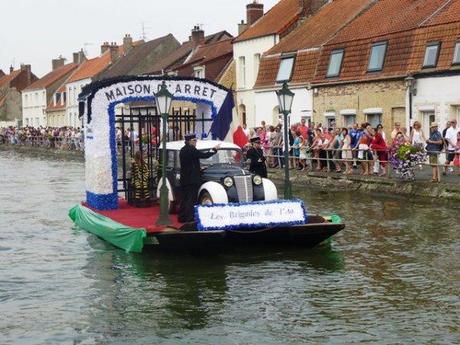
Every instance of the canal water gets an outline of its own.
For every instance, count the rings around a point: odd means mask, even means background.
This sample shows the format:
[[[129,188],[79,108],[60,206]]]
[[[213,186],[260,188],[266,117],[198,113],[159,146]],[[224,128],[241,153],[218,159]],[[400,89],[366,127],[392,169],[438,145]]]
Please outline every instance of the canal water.
[[[84,198],[84,171],[82,163],[23,156],[0,151],[0,344],[341,344],[362,343],[385,344],[452,344],[460,342],[460,203],[361,194],[354,192],[331,193],[303,190],[296,191],[305,201],[309,211],[323,213],[338,212],[346,222],[347,229],[333,238],[332,242],[310,250],[237,252],[220,256],[202,257],[145,254],[141,255],[127,254],[74,227],[67,217],[68,209]]]

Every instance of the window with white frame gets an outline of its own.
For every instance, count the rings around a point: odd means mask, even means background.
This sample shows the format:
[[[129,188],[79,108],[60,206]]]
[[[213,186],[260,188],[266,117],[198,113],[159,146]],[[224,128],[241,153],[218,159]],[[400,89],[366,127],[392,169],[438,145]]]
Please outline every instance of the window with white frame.
[[[238,62],[239,60],[239,79],[240,87],[242,88],[246,87],[246,61],[244,56],[240,56]]]
[[[27,93],[24,97],[24,105],[27,106],[28,106],[28,97]]]
[[[387,42],[379,42],[372,45],[371,52],[369,60],[368,69],[369,72],[376,71],[381,71],[383,68],[384,63],[386,54],[387,46]]]
[[[427,45],[424,58],[423,67],[425,68],[429,68],[436,67],[438,59],[440,46],[440,42],[435,42]]]
[[[196,66],[198,67],[194,67],[194,76],[197,78],[205,78],[205,70],[204,66]]]
[[[382,123],[382,114],[380,113],[370,113],[366,114],[367,118],[367,122],[374,128],[375,128],[380,124]]]
[[[276,81],[278,82],[282,82],[289,81],[291,80],[294,63],[295,57],[293,56],[289,56],[291,57],[285,57],[281,59],[280,67],[279,68]]]
[[[341,67],[344,53],[344,49],[339,49],[337,50],[333,50],[331,53],[327,75],[328,78],[335,77],[339,76],[340,74]]]
[[[260,64],[260,60],[261,56],[260,54],[255,54],[254,57],[254,80],[258,79],[257,78]]]
[[[453,64],[460,64],[460,41],[458,41],[455,46],[453,62]]]
[[[356,114],[347,114],[345,115],[341,115],[343,116],[343,120],[344,126],[348,128],[349,127],[356,123]]]

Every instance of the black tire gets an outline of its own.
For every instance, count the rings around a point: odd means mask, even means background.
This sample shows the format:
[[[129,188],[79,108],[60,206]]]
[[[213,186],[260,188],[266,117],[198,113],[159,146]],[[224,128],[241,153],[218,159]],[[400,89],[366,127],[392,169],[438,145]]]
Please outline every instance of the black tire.
[[[203,191],[200,195],[199,200],[199,204],[202,205],[209,205],[214,203],[212,198],[210,194],[206,191]]]

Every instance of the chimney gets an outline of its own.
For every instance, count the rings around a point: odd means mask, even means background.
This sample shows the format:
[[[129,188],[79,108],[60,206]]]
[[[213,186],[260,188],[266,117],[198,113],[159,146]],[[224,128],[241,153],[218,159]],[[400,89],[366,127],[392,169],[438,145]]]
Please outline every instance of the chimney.
[[[314,14],[324,5],[330,1],[328,0],[299,0],[300,16],[301,18],[305,18]]]
[[[22,70],[20,71],[25,71],[27,76],[27,84],[30,85],[32,81],[31,72],[31,65],[29,64],[21,64],[20,69]]]
[[[11,75],[12,72],[13,74],[14,69],[15,68],[11,65],[9,70]]]
[[[52,62],[52,69],[53,71],[60,67],[64,66],[65,62],[66,59],[61,56],[60,55],[57,59],[53,59]]]
[[[116,42],[112,42],[110,46],[109,47],[111,57],[111,61],[114,62],[117,58],[118,60],[119,54],[119,48]]]
[[[73,55],[73,63],[75,64],[79,64],[83,63],[86,59],[86,57],[83,51],[83,49],[82,49],[78,52],[74,52]]]
[[[101,55],[103,54],[110,49],[110,45],[109,42],[104,42],[101,46]]]
[[[249,26],[243,21],[245,20],[241,20],[241,23],[238,24],[238,35],[242,34],[247,28]]]
[[[130,34],[126,34],[124,38],[123,39],[123,49],[124,53],[127,53],[133,46],[133,40]]]
[[[192,31],[192,38],[193,46],[195,47],[197,46],[205,43],[205,37],[204,30],[203,30],[199,27],[201,26],[195,25]]]
[[[247,25],[249,26],[256,22],[259,19],[264,15],[264,5],[262,4],[257,2],[257,0],[254,0],[254,1],[246,6],[247,12]]]

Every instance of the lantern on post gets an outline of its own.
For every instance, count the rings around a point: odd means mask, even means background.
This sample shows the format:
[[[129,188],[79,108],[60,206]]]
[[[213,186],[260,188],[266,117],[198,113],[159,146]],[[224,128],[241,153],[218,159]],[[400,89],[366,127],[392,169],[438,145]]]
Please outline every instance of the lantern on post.
[[[284,195],[285,199],[292,199],[292,186],[290,181],[289,172],[289,146],[288,117],[291,112],[291,108],[293,103],[294,95],[295,95],[288,87],[288,83],[284,81],[282,89],[276,92],[278,99],[279,107],[280,111],[283,115],[284,137],[284,170],[285,174],[284,179]]]
[[[162,184],[160,188],[160,215],[157,221],[156,225],[170,225],[171,221],[169,217],[169,212],[168,191],[166,175],[167,156],[166,153],[167,127],[168,116],[172,105],[173,96],[167,88],[165,81],[163,81],[160,87],[160,90],[155,95],[157,109],[161,115],[162,119],[162,128],[163,132],[162,139],[162,165],[161,174]]]

